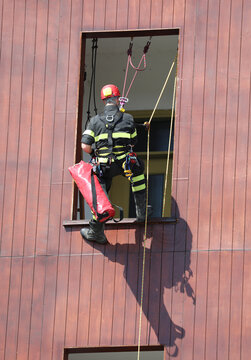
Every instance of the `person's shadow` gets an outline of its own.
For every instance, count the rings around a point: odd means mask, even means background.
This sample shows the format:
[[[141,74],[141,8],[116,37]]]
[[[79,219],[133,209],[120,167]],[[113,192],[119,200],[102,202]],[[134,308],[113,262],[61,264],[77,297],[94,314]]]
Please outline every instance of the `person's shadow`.
[[[172,197],[172,212],[177,220],[177,224],[161,225],[148,225],[147,243],[145,250],[144,283],[142,310],[150,325],[148,333],[147,343],[150,343],[150,334],[153,329],[158,339],[159,344],[167,346],[169,350],[169,356],[176,357],[178,353],[178,347],[175,340],[184,338],[185,334],[185,330],[173,322],[166,307],[164,300],[164,288],[170,289],[173,288],[175,292],[179,291],[190,298],[194,305],[196,300],[194,292],[189,282],[189,280],[193,273],[190,267],[190,259],[192,244],[192,235],[188,225],[183,219],[179,217],[179,210],[176,202]],[[120,244],[118,239],[116,245],[110,244],[103,246],[94,243],[94,247],[100,251],[111,261],[116,261],[124,266],[124,277],[128,285],[135,297],[139,305],[141,304],[141,291],[142,269],[144,242],[144,224],[142,225],[137,225],[135,233],[135,241],[132,243]],[[115,247],[115,254],[127,253],[127,256],[114,256],[114,251],[111,251],[111,247]],[[118,229],[124,225],[120,224]],[[159,227],[163,230],[158,231]]]

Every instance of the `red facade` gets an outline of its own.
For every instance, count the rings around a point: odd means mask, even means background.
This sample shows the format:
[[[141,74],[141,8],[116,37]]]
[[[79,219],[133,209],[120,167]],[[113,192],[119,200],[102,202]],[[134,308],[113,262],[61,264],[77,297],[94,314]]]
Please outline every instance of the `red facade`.
[[[74,163],[78,109],[78,93],[81,47],[81,32],[167,29],[179,28],[180,34],[173,182],[173,214],[180,220],[175,224],[162,223],[149,224],[146,245],[146,262],[141,341],[142,345],[167,345],[166,358],[175,353],[177,359],[249,359],[251,348],[251,286],[251,257],[250,253],[251,231],[251,193],[250,62],[251,55],[250,36],[251,3],[247,0],[37,0],[0,0],[1,59],[0,116],[1,120],[0,143],[0,258],[1,280],[0,315],[0,360],[63,359],[64,348],[138,345],[143,226],[132,224],[108,225],[106,232],[110,246],[92,245],[82,241],[78,226],[63,227],[63,221],[71,219],[72,203],[72,181],[67,169]]]

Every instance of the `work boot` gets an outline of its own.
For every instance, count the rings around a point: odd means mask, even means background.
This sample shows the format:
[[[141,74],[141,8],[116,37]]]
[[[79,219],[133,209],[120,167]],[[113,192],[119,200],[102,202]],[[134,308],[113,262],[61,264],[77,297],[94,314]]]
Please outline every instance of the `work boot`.
[[[108,243],[107,239],[104,233],[104,224],[96,221],[95,220],[91,220],[89,223],[89,228],[82,228],[80,231],[80,233],[84,239],[90,241],[94,241],[101,244],[105,244]]]
[[[146,211],[146,193],[145,191],[143,192],[136,192],[134,193],[134,197],[136,213],[136,217],[137,221],[141,222],[145,221]],[[149,205],[147,207],[147,213],[148,217],[150,217],[153,211],[152,207],[153,206]]]

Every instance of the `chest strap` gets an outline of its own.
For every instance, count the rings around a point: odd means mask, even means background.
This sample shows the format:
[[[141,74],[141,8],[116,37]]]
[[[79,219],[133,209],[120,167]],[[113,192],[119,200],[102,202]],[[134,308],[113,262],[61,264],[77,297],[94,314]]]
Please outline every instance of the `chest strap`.
[[[108,134],[107,147],[107,152],[111,154],[113,150],[113,141],[112,134],[115,126],[118,122],[123,120],[123,115],[119,110],[117,107],[116,110],[109,111],[105,112],[99,116],[101,121],[104,123]]]

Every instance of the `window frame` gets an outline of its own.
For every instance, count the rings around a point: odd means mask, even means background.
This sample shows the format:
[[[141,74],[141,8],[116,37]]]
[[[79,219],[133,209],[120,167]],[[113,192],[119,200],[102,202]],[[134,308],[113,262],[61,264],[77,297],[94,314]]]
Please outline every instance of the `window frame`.
[[[79,353],[77,354],[81,354],[88,353],[86,354],[95,353],[101,353],[99,354],[110,352],[118,353],[119,352],[137,352],[139,347],[135,346],[107,346],[105,347],[96,347],[74,348],[65,348],[64,351],[64,360],[69,360],[69,355]],[[166,358],[166,354],[165,347],[164,345],[151,345],[147,346],[145,345],[140,347],[140,351],[144,352],[151,351],[163,351],[163,360],[167,359]]]
[[[75,146],[74,163],[79,163],[82,159],[82,151],[79,145],[81,141],[82,133],[83,104],[84,94],[85,68],[86,43],[86,39],[95,38],[116,38],[125,37],[158,36],[178,35],[178,48],[179,50],[180,36],[180,27],[175,28],[163,29],[125,30],[105,31],[85,31],[81,32],[81,37],[80,46],[81,46],[79,66],[78,104],[77,118],[75,130]],[[78,204],[84,215],[84,203],[82,200],[78,201],[78,189],[74,181],[73,183],[71,213],[71,220],[64,221],[65,226],[71,222],[72,224],[77,223],[84,223],[90,221],[85,219],[77,220]],[[176,100],[179,94],[176,91]],[[170,217],[171,222],[173,222],[174,218]],[[127,219],[123,222],[132,222]],[[164,217],[159,219],[165,219]],[[158,223],[160,221],[157,219]],[[179,51],[178,54],[179,57]]]

